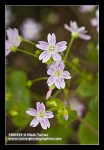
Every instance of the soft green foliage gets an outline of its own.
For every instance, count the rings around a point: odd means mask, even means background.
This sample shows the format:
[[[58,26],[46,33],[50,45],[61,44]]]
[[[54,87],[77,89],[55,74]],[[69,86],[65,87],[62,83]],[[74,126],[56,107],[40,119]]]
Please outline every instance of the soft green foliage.
[[[81,144],[98,144],[98,139],[97,135],[94,134],[90,129],[85,126],[86,125],[81,124],[79,128],[78,137],[79,135],[79,140]],[[93,110],[95,111],[91,111],[85,116],[84,120],[90,124],[91,126],[97,130],[98,130],[98,115],[97,110]]]
[[[39,144],[67,144],[68,143],[68,139],[71,137],[72,133],[72,131],[73,131],[71,126],[67,128],[64,127],[60,125],[56,125],[54,126],[53,126],[47,130],[46,131],[42,130],[41,134],[48,134],[48,136],[46,137],[53,138],[62,138],[62,140],[52,140],[54,141],[50,140],[44,141],[40,141]]]
[[[94,47],[96,46],[92,43],[89,43],[88,48],[87,54],[86,57],[89,62],[97,62],[98,60],[98,52],[97,47]]]
[[[65,107],[64,103],[58,98],[51,97],[47,102],[47,106],[51,107],[50,108],[50,110],[56,111],[56,117],[59,123],[65,126],[68,126],[75,118],[76,120],[77,114],[77,112],[76,111],[72,111],[69,107]],[[68,116],[68,120],[66,120],[64,119],[64,115],[67,115]]]
[[[98,87],[98,83],[96,81],[93,83],[91,83],[85,80],[86,81],[81,82],[77,89],[77,94],[78,92],[79,96],[83,97],[88,96],[92,96],[92,95],[97,93]]]
[[[15,125],[21,127],[25,126],[29,121],[27,118],[26,110],[30,107],[30,92],[29,90],[26,86],[27,79],[25,73],[21,71],[13,71],[8,78],[6,92],[6,110],[9,116],[10,114],[11,116],[12,120]]]

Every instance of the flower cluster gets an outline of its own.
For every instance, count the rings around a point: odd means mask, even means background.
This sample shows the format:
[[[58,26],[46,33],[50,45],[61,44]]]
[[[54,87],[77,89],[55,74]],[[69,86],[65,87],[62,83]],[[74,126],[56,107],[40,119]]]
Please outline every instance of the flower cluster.
[[[68,54],[71,41],[69,44],[68,49],[67,46],[67,42],[65,41],[56,42],[56,37],[54,33],[50,34],[50,32],[47,36],[47,42],[45,41],[39,41],[37,45],[36,43],[36,47],[44,51],[39,55],[39,60],[42,60],[43,63],[45,63],[51,59],[49,58],[52,58],[48,68],[47,70],[47,74],[50,76],[47,81],[47,85],[49,86],[49,89],[46,95],[46,100],[47,98],[48,100],[52,93],[52,91],[55,87],[59,89],[64,89],[65,87],[65,83],[64,79],[70,79],[71,77],[70,73],[68,71],[64,70],[65,68],[64,62],[65,62],[67,54]],[[48,128],[50,128],[50,123],[48,119],[55,117],[51,111],[47,111],[45,110],[45,106],[43,103],[37,102],[36,105],[37,109],[30,108],[25,112],[28,114],[35,117],[32,121],[31,120],[30,126],[35,127],[40,123],[41,127],[46,130]],[[9,29],[7,30],[7,34],[8,40],[5,41],[5,49],[6,57],[10,52],[11,51],[15,51],[16,49],[20,44],[23,39],[19,37],[18,31],[15,27],[14,29]],[[78,28],[77,24],[74,20],[74,22],[71,21],[69,26],[66,24],[64,25],[65,29],[66,29],[72,33],[72,40],[79,37],[80,38],[87,40],[88,40],[91,38],[90,36],[85,34],[87,32],[85,29],[85,27],[82,27]],[[34,31],[33,28],[37,27],[36,23],[31,20],[27,20],[25,23],[24,25],[23,23],[22,29],[24,28],[23,32],[23,36],[28,39],[33,39],[40,29],[38,31]],[[61,56],[61,52],[65,51],[67,49],[67,53],[66,53],[64,61],[63,61]],[[64,119],[67,120],[68,120],[68,113],[66,110],[64,113]],[[34,54],[26,52],[26,53],[31,55],[34,56]],[[17,49],[18,50],[24,52],[23,50]],[[27,42],[31,43],[30,41]],[[24,31],[28,30],[27,31],[27,32]]]

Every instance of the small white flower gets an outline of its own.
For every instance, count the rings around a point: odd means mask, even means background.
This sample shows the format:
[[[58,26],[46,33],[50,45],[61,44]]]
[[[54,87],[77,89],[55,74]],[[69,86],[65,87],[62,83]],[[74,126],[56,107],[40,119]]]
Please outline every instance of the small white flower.
[[[71,77],[69,72],[68,71],[64,71],[65,66],[63,62],[62,61],[60,62],[56,62],[55,64],[51,65],[47,72],[48,75],[52,75],[48,78],[47,82],[49,87],[50,86],[53,85],[54,83],[55,85],[58,89],[62,88],[62,90],[65,86],[64,78],[65,79],[70,79]]]
[[[99,32],[99,10],[100,9],[96,10],[96,17],[92,19],[91,20],[92,27],[93,26],[97,27],[97,32]]]
[[[15,48],[19,46],[21,41],[20,40],[19,33],[18,35],[18,31],[15,27],[14,29],[9,28],[7,31],[7,34],[8,40],[5,40],[5,53],[6,57],[10,52],[10,50],[13,46]]]
[[[39,60],[42,60],[43,63],[47,62],[51,57],[51,55],[55,62],[56,61],[61,61],[61,57],[58,52],[62,52],[62,51],[66,50],[67,46],[66,47],[67,42],[65,41],[58,42],[56,45],[56,37],[54,33],[51,34],[53,35],[49,34],[48,35],[47,37],[48,43],[44,41],[39,41],[39,44],[36,45],[36,47],[42,50],[43,50],[45,51],[41,53],[39,57]]]
[[[96,6],[97,5],[82,5],[79,7],[79,11],[83,13],[89,12],[93,10]]]
[[[74,98],[69,101],[71,109],[74,110],[76,110],[78,114],[78,116],[82,116],[83,114],[84,109],[85,111],[85,106],[75,98]]]
[[[30,18],[25,20],[20,28],[20,29],[22,33],[22,35],[25,39],[30,40],[38,40],[38,39],[40,36],[40,32],[42,29],[42,25],[39,23],[38,23],[34,20]]]
[[[78,37],[85,40],[90,40],[91,38],[91,36],[84,34],[88,32],[87,31],[86,32],[85,27],[79,27],[81,28],[78,27],[76,22],[74,21],[75,22],[70,21],[70,26],[69,26],[66,24],[64,25],[65,29],[71,32],[73,37],[76,38]]]
[[[55,117],[54,116],[52,112],[50,111],[45,111],[45,105],[43,103],[37,102],[36,104],[37,110],[32,108],[28,108],[30,109],[25,112],[30,115],[36,117],[31,121],[30,126],[35,127],[40,123],[41,127],[46,130],[48,128],[50,128],[50,123],[48,119],[51,118]]]

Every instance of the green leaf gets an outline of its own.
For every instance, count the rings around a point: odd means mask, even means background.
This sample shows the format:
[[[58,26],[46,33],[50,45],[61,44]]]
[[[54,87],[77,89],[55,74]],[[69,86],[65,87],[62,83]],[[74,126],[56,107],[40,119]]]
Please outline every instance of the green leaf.
[[[79,96],[83,97],[87,96],[91,96],[97,92],[98,88],[97,89],[97,85],[98,84],[94,83],[93,84],[86,81],[85,81],[81,82],[81,83],[78,88],[77,91],[77,92],[79,95]]]
[[[7,88],[6,93],[7,97],[6,104],[6,109],[9,115],[10,115],[13,122],[16,126],[20,127],[24,127],[29,121],[29,119],[26,119],[30,117],[26,114],[26,110],[30,107],[30,97],[31,99],[29,88],[26,87],[27,78],[25,73],[21,71],[12,71],[8,79],[7,86],[6,84]],[[10,92],[12,96],[10,97],[10,93],[9,95],[9,101],[8,98],[8,92],[9,94]]]
[[[85,126],[86,125],[81,124],[79,128],[78,136],[79,138],[80,144],[98,144],[98,139],[97,135],[94,134],[90,129]],[[97,130],[98,130],[98,113],[97,112],[99,111],[96,110],[94,111],[92,111],[87,114],[84,119],[84,120],[90,124],[91,126]]]

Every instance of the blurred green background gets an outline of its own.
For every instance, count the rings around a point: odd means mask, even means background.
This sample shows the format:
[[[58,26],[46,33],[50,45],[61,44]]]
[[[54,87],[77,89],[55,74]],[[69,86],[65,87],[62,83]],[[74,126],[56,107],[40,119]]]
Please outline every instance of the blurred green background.
[[[70,58],[67,60],[72,63],[66,67],[71,74],[72,78],[70,81],[70,85],[68,90],[69,94],[69,100],[76,98],[83,104],[85,108],[82,114],[83,119],[91,125],[98,131],[98,62],[99,52],[97,48],[98,38],[98,34],[95,27],[92,26],[90,22],[91,18],[95,17],[95,11],[97,7],[92,11],[87,13],[83,13],[79,11],[79,6],[6,6],[5,11],[11,11],[12,14],[6,15],[10,22],[6,25],[6,29],[11,28],[18,28],[20,36],[22,33],[21,26],[26,19],[31,18],[37,22],[41,24],[41,30],[39,33],[40,36],[36,39],[31,41],[36,43],[40,40],[45,41],[47,40],[47,33],[55,33],[58,42],[63,40],[69,42],[71,38],[71,34],[63,27],[66,22],[68,25],[71,20],[77,22],[79,27],[85,26],[88,31],[88,34],[92,37],[90,41],[86,41],[79,39],[75,40],[71,47]],[[36,82],[30,87],[26,86],[28,80],[32,80],[39,77],[47,77],[47,68],[46,64],[42,64],[42,62],[35,58],[19,52],[11,53],[6,57],[6,140],[9,133],[21,132],[22,133],[48,133],[50,137],[61,137],[64,139],[61,141],[43,141],[39,142],[29,141],[5,141],[9,144],[14,143],[18,144],[22,143],[29,144],[88,144],[98,144],[98,137],[92,132],[82,123],[77,119],[72,122],[66,127],[58,122],[56,118],[51,120],[51,128],[45,131],[38,125],[35,129],[29,126],[30,122],[33,118],[26,114],[26,110],[31,107],[36,108],[36,101],[43,101],[44,105],[46,102],[45,97],[48,87],[45,80],[40,81]],[[20,47],[25,50],[36,54],[38,53],[37,48],[27,43],[23,42]],[[65,99],[61,91],[58,96],[63,101]],[[56,88],[53,92],[53,95],[56,91]],[[36,28],[33,30],[37,30]]]

